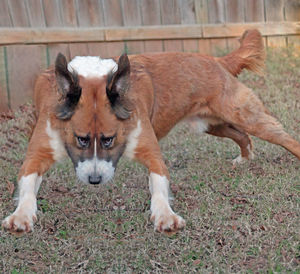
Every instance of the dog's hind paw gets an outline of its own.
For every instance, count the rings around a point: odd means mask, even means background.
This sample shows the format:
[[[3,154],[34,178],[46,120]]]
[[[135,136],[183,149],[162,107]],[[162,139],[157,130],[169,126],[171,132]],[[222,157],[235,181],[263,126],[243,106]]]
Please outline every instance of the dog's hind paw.
[[[248,159],[244,157],[243,158],[240,154],[239,156],[232,160],[233,167],[234,166],[241,164],[242,164],[248,161]]]
[[[250,152],[248,157],[243,157],[240,155],[234,159],[232,161],[233,166],[234,166],[245,163],[250,160],[254,159],[254,154],[252,151]]]
[[[21,233],[33,231],[33,225],[36,220],[36,215],[29,216],[29,215],[22,214],[18,213],[13,213],[13,214],[7,217],[3,220],[2,225],[3,228],[11,233],[18,234],[23,234]]]
[[[158,217],[157,217],[154,215],[152,215],[151,220],[154,221],[154,227],[156,231],[161,232],[168,234],[173,234],[180,230],[184,228],[186,223],[184,219],[178,215],[174,213],[173,213],[169,215],[162,215]]]

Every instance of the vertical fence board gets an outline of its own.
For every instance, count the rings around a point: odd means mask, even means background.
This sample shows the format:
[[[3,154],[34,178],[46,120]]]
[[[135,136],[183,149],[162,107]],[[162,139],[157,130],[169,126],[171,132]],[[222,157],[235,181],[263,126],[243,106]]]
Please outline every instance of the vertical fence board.
[[[208,2],[208,23],[215,23],[213,24],[220,23],[224,23],[226,20],[225,8],[224,1],[220,0],[211,0],[209,1]],[[211,50],[211,54],[216,55],[217,55],[222,51],[228,50],[227,49],[227,44],[225,39],[210,39],[209,42],[210,42]]]
[[[266,17],[266,21],[284,21],[284,0],[265,0],[265,4],[266,12],[265,10]],[[273,47],[281,46],[286,45],[286,38],[284,37],[268,37],[267,40],[267,45]]]
[[[208,3],[208,23],[212,23],[216,24],[219,23],[223,23],[226,21],[225,14],[225,10],[224,1],[222,0],[209,0]]]
[[[225,39],[211,39],[209,40],[211,49],[211,54],[214,56],[221,56],[228,51],[227,48],[227,44]]]
[[[105,25],[108,26],[122,26],[123,24],[122,12],[120,2],[119,0],[112,0],[106,1],[108,0],[103,0],[104,15],[105,21]]]
[[[289,40],[288,41],[288,45],[292,45],[297,47],[299,50],[300,46],[300,37],[298,36],[290,36],[286,38]]]
[[[70,57],[69,46],[68,44],[52,44],[47,46],[48,48],[48,56],[49,54],[48,58],[47,56],[49,64],[47,65],[53,65],[55,62],[56,58],[59,52],[65,55],[68,61],[69,59],[70,61]]]
[[[9,108],[9,104],[7,92],[7,86],[6,69],[4,51],[4,47],[0,47],[0,112],[7,111]]]
[[[63,26],[61,18],[58,4],[56,0],[43,0],[44,13],[45,17],[46,26],[49,27],[59,27]]]
[[[145,52],[162,52],[163,50],[163,42],[160,40],[156,40],[154,41],[145,41]]]
[[[244,2],[245,8],[245,21],[248,22],[263,22],[265,21],[264,8],[264,0],[245,0],[245,4]],[[264,36],[263,40],[265,45],[267,45],[266,39]]]
[[[45,27],[45,20],[43,12],[43,8],[41,0],[26,0],[26,2],[28,13],[30,25],[32,27]]]
[[[9,110],[7,98],[6,91],[2,86],[0,82],[0,113],[3,112],[5,112]],[[1,74],[0,76],[1,78]]]
[[[231,23],[244,22],[244,1],[242,0],[225,0],[226,16],[226,22]]]
[[[122,26],[123,24],[122,12],[121,7],[119,0],[108,0],[110,1],[103,0],[103,8],[104,12],[105,26]],[[124,43],[122,42],[110,42],[108,43],[107,44],[107,54],[110,56],[116,56],[122,54],[124,50]]]
[[[207,0],[195,0],[195,11],[196,23],[199,24],[204,24],[208,23],[208,11]]]
[[[122,42],[109,42],[108,41],[107,46],[108,57],[113,57],[121,55],[123,52],[124,54],[125,46],[124,48],[124,43]]]
[[[164,41],[163,42],[164,47],[164,51],[176,51],[180,52],[183,51],[183,41],[181,40],[166,40]]]
[[[124,41],[125,45],[126,53],[129,54],[139,54],[144,52],[144,42],[142,41],[126,41],[125,43]]]
[[[198,47],[199,47],[198,43],[198,39],[186,39],[184,40],[183,41],[183,51],[186,52],[198,52]]]
[[[211,55],[212,53],[210,42],[210,39],[199,39],[198,42],[198,51],[200,54],[207,55]]]
[[[161,12],[162,24],[166,25],[171,24],[179,24],[181,23],[181,19],[180,4],[179,0],[162,0],[164,1],[160,1],[161,7]],[[164,50],[167,51],[182,51],[182,41],[180,40],[166,40],[163,42],[164,46]]]
[[[90,56],[100,56],[102,58],[106,58],[110,57],[108,53],[107,47],[107,43],[103,42],[101,43],[88,43],[88,52]]]
[[[29,99],[32,98],[34,83],[38,74],[42,71],[41,70],[46,68],[46,46],[40,45],[25,45],[27,46],[19,45],[13,46],[7,46],[8,68],[9,77],[8,81],[9,87],[10,92],[11,104],[12,109],[16,109],[19,105],[25,102]]]
[[[137,0],[121,0],[123,10],[124,26],[137,26],[141,25],[142,22],[141,15],[139,7],[138,2]]]
[[[181,23],[184,24],[196,24],[196,14],[195,1],[193,0],[181,0]],[[198,50],[198,40],[196,39],[186,39],[182,41],[183,45],[183,51],[186,52],[197,52]],[[199,28],[201,28],[200,25]]]
[[[30,26],[29,21],[27,14],[27,11],[26,6],[24,1],[15,0],[11,0],[7,3],[9,3],[9,6],[14,27],[28,27]]]
[[[75,57],[76,56],[84,56],[88,55],[88,47],[87,43],[71,43],[73,44],[69,44],[70,56],[71,59]]]
[[[242,0],[226,0],[226,22],[233,23],[237,23],[244,22],[244,1]],[[239,43],[237,39],[235,38],[228,38],[227,40],[226,38],[227,46],[227,50],[230,51],[231,51],[239,46]]]
[[[65,27],[75,27],[79,24],[77,24],[76,7],[75,0],[60,0],[59,3],[59,7],[61,14],[62,22]]]
[[[245,21],[248,22],[262,22],[265,20],[264,15],[264,0],[245,0],[245,4],[244,2],[245,8]]]
[[[162,24],[166,25],[171,24],[179,24],[181,23],[181,19],[180,4],[179,0],[161,0],[160,2],[161,10],[161,14]]]
[[[181,52],[183,49],[183,44],[182,40],[165,40],[164,43],[164,51],[165,51],[169,52],[168,51],[172,52],[176,51],[177,52]]]
[[[159,25],[161,24],[159,0],[139,0],[141,1],[140,5],[141,9],[141,17],[143,25]],[[158,40],[159,41],[145,41],[144,46],[145,51],[148,52],[158,52],[163,51],[163,42]]]
[[[266,21],[283,21],[284,19],[284,1],[282,0],[265,0],[266,16]]]
[[[3,27],[10,27],[12,26],[12,22],[11,21],[9,9],[7,1],[2,0],[1,2],[0,0],[0,26]]]
[[[288,0],[290,1],[285,1],[285,6],[284,4],[285,12],[285,19],[288,21],[300,21],[300,1],[298,0]]]
[[[124,26],[137,26],[142,24],[141,14],[139,6],[137,0],[121,0],[122,5],[123,9]],[[128,52],[126,53],[130,54],[134,54],[143,53],[144,51],[144,42],[142,41],[127,41],[126,44]]]
[[[79,26],[83,27],[100,26],[104,26],[104,16],[102,2],[99,0],[87,0],[83,1],[81,0],[77,0],[78,6],[78,16]]]
[[[161,24],[160,13],[160,9],[159,0],[140,0],[141,4],[140,2],[142,17],[143,26],[144,25],[159,25]]]
[[[287,43],[286,45],[286,37],[268,37],[267,39],[267,43],[268,47],[286,47]]]
[[[298,0],[288,0],[290,1],[285,1],[285,19],[288,21],[300,21],[300,1]],[[291,36],[287,38],[288,40],[288,44],[294,45],[298,47],[300,46],[300,37],[298,36]]]
[[[237,38],[228,38],[227,41],[227,48],[228,52],[230,52],[236,49],[240,46],[240,44]],[[242,36],[242,33],[241,34]]]
[[[181,0],[181,23],[184,24],[195,24],[196,22],[196,15],[195,11],[196,11],[195,5],[195,1],[193,0]]]

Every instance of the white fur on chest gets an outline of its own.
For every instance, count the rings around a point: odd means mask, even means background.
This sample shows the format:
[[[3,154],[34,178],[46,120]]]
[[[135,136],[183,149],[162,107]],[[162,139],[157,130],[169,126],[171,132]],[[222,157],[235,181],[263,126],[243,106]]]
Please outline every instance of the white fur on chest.
[[[114,60],[110,59],[101,59],[100,57],[94,56],[76,56],[74,59],[69,62],[68,66],[68,70],[71,72],[75,71],[80,75],[87,78],[99,78],[105,75],[106,75],[112,71],[114,72],[117,70],[118,66],[116,62]]]
[[[59,161],[63,159],[66,155],[66,151],[63,143],[60,137],[59,132],[51,128],[51,124],[49,120],[47,120],[46,132],[49,138],[49,143],[52,150],[53,158],[55,161]]]
[[[142,131],[141,123],[140,119],[139,121],[138,119],[136,128],[132,130],[128,136],[126,148],[124,152],[124,155],[130,159],[132,159],[134,158],[135,150],[138,144],[138,139]]]

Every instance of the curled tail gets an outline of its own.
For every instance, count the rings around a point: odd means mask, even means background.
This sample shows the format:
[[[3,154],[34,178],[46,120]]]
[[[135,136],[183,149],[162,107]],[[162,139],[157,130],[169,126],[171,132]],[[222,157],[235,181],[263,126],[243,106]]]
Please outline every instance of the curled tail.
[[[227,70],[233,75],[236,76],[244,69],[247,69],[251,71],[260,75],[263,73],[264,64],[265,58],[265,52],[261,34],[257,29],[253,29],[251,30],[246,30],[242,36],[239,40],[241,45],[238,49],[225,56],[215,58],[217,62],[218,62]]]

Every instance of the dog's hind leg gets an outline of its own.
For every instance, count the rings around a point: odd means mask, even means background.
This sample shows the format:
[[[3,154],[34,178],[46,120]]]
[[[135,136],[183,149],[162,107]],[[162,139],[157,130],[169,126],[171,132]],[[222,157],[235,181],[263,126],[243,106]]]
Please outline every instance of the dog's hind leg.
[[[42,176],[58,158],[55,152],[55,145],[58,150],[58,139],[54,140],[56,132],[51,129],[50,122],[47,121],[47,123],[38,121],[31,138],[25,160],[19,173],[18,182],[18,198],[17,196],[18,204],[16,210],[1,223],[4,228],[12,233],[19,233],[33,231],[33,225],[37,218],[36,215],[37,207],[36,202],[36,198],[39,187],[42,180]],[[63,151],[61,151],[61,157]]]
[[[245,133],[233,127],[232,125],[225,123],[226,124],[214,125],[210,125],[208,130],[205,132],[209,134],[220,137],[224,137],[229,138],[236,142],[239,146],[241,151],[241,155],[239,155],[236,159],[232,160],[234,165],[241,163],[250,159],[253,159],[254,156],[253,151],[253,147],[252,142],[248,134]]]
[[[255,136],[274,144],[280,145],[288,150],[293,154],[300,160],[300,143],[293,138],[287,133],[283,129],[281,124],[273,117],[267,114],[262,114],[260,118],[255,122],[253,126],[245,125],[244,128],[248,133]]]
[[[149,172],[149,187],[151,194],[151,219],[154,223],[155,230],[167,233],[173,233],[185,226],[185,222],[183,218],[176,214],[172,209],[169,202],[170,197],[169,194],[169,174],[166,166],[163,160],[160,150],[159,145],[150,121],[141,121],[139,120],[136,127],[129,136],[125,153],[128,157],[138,161],[148,168]]]
[[[288,150],[300,160],[300,143],[293,139],[289,134],[285,132],[282,126],[275,118],[270,115],[261,102],[253,92],[242,84],[238,83],[236,92],[229,95],[227,99],[221,98],[222,106],[220,109],[221,119],[237,127],[250,134],[274,144],[280,145]],[[220,107],[220,100],[219,105]]]

